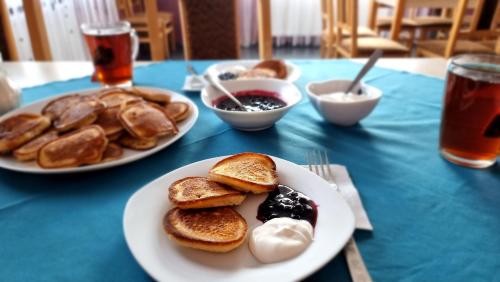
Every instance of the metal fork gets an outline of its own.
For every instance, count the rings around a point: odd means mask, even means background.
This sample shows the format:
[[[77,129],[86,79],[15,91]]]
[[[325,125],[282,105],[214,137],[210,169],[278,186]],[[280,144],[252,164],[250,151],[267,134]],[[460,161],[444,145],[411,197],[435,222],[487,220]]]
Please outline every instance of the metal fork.
[[[369,274],[362,257],[356,244],[353,237],[351,237],[344,248],[344,252],[351,277],[353,282],[371,282],[372,280]],[[331,170],[328,156],[326,151],[313,150],[306,153],[306,160],[310,171],[325,179],[338,192],[339,188],[335,181],[335,178]]]

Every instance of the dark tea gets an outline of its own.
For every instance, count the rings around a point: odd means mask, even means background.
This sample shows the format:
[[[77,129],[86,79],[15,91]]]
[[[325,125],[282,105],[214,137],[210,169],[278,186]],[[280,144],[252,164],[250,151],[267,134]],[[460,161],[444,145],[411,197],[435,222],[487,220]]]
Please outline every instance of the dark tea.
[[[95,69],[94,78],[98,81],[106,85],[130,85],[132,80],[133,62],[133,45],[130,25],[126,22],[120,22],[110,25],[82,25],[82,30],[84,34]]]
[[[493,55],[464,55],[452,59],[449,67],[442,115],[440,147],[443,155],[446,159],[458,164],[478,168],[490,166],[495,162],[500,149],[500,57]]]

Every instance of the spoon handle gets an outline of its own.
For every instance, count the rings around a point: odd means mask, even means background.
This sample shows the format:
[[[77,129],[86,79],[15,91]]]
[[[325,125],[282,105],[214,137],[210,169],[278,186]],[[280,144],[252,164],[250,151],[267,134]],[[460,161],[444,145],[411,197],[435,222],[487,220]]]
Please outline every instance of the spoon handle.
[[[346,90],[345,92],[346,94],[350,92],[359,82],[365,75],[375,64],[378,60],[383,55],[383,51],[379,49],[375,51],[374,51],[370,57],[368,61],[363,67],[356,77]]]
[[[218,82],[209,75],[207,73],[204,77],[209,83],[211,85],[219,91],[223,93],[227,96],[240,107],[243,109],[245,109],[245,108],[242,103],[238,100],[227,90]]]

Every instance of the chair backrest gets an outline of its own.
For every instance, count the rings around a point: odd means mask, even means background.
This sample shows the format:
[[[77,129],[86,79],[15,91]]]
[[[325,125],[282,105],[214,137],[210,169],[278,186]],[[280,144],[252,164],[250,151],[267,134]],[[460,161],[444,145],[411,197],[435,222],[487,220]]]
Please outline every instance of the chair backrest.
[[[357,33],[358,29],[358,0],[336,0],[337,4],[335,9],[337,13],[335,20],[336,34],[337,34],[336,39],[337,50],[342,56],[351,57],[357,57],[358,53],[357,43],[358,35]],[[341,43],[342,43],[343,38],[342,34],[350,34],[350,36],[344,40],[349,40],[351,41],[350,48],[348,49],[343,48]]]
[[[179,4],[185,58],[188,60],[193,59],[230,59],[239,58],[240,53],[239,38],[238,12],[236,0],[180,0]]]
[[[139,12],[143,13],[145,10],[145,6],[143,2],[143,0],[116,0],[116,3],[117,9],[119,13],[120,18],[127,18],[132,16],[136,13]]]
[[[323,32],[327,34],[329,38],[333,37],[334,33],[334,20],[333,1],[335,0],[321,0],[321,8],[322,28]]]

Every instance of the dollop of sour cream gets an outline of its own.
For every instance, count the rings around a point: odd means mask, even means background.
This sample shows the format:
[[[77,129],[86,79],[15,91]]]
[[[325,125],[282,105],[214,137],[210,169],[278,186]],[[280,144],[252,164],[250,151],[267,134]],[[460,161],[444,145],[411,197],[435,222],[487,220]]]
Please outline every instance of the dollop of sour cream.
[[[313,226],[307,221],[294,219],[286,217],[272,219],[257,227],[252,231],[249,242],[249,247],[253,255],[262,263],[272,263],[289,259],[298,255],[304,251],[313,240]]]
[[[328,101],[333,102],[345,102],[345,103],[361,101],[366,100],[370,98],[370,96],[366,94],[362,94],[360,95],[350,92],[346,94],[343,92],[333,92],[335,93],[324,94],[319,96],[320,100]]]

